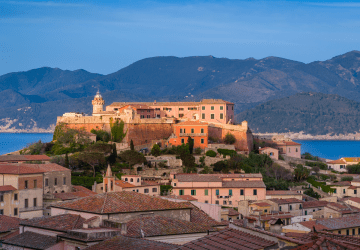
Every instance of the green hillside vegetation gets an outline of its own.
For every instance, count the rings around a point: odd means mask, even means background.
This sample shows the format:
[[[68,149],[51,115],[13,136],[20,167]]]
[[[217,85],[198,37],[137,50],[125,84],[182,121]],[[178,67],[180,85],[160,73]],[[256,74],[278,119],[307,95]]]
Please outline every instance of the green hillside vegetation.
[[[302,132],[314,135],[323,134],[341,134],[352,133],[359,130],[360,118],[360,103],[333,94],[311,93],[300,93],[292,96],[267,102],[247,111],[242,112],[237,116],[237,120],[247,120],[253,132],[275,132],[279,133],[292,132]]]

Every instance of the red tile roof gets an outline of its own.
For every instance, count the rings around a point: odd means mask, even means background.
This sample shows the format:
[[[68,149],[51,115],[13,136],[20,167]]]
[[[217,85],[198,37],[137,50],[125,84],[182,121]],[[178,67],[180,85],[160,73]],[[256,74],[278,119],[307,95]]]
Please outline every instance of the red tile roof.
[[[63,232],[67,232],[67,230],[79,229],[83,228],[83,223],[87,220],[79,215],[69,214],[62,214],[64,215],[60,215],[49,217],[41,217],[28,220],[23,220],[20,224],[20,225],[39,228],[53,230]]]
[[[12,217],[4,215],[0,215],[0,233],[9,232],[7,231],[15,230],[19,228],[19,223],[23,220],[16,217]]]
[[[229,228],[216,233],[211,234],[202,238],[189,242],[175,249],[187,250],[191,250],[196,249],[196,250],[217,249],[225,249],[229,250],[236,249],[265,249],[272,246],[276,245],[278,243],[247,233],[243,232],[239,230]]]
[[[6,240],[3,243],[3,247],[4,245],[17,246],[22,248],[35,249],[48,249],[52,246],[56,244],[57,244],[57,238],[55,237],[49,236],[42,234],[35,233],[30,231],[27,231],[23,233]]]
[[[91,246],[85,249],[88,250],[145,250],[143,249],[150,250],[169,250],[173,249],[178,246],[172,244],[154,241],[143,239],[134,238],[122,236],[118,236],[113,238]]]
[[[145,237],[161,236],[170,235],[190,234],[197,233],[205,233],[209,230],[214,231],[213,227],[207,225],[194,223],[189,221],[154,215],[153,216],[139,217],[134,219],[127,222],[127,236],[141,238],[141,229]]]
[[[0,192],[13,191],[17,190],[17,189],[10,185],[3,185],[5,186],[0,186]]]
[[[150,211],[163,210],[186,209],[188,207],[182,203],[178,203],[147,195],[134,192],[123,191],[121,192],[117,192],[105,193],[83,198],[78,199],[73,201],[67,201],[57,204],[50,205],[54,207],[77,211],[81,211],[99,214],[125,213],[130,212]]]
[[[0,162],[18,161],[49,161],[51,158],[45,155],[0,155]]]

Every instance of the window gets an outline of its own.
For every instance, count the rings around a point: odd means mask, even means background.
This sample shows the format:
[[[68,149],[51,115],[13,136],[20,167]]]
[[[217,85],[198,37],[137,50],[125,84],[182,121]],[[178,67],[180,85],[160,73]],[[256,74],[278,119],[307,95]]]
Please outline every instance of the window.
[[[3,202],[4,200],[3,194],[0,194],[0,202]]]
[[[208,196],[208,191],[209,190],[205,189],[204,194],[206,196]]]
[[[28,208],[28,199],[26,199],[24,200],[25,204],[25,208]]]
[[[4,214],[4,210],[2,209],[0,209],[0,215],[3,215]]]
[[[216,195],[219,195],[219,190],[216,190]]]
[[[17,216],[18,214],[18,208],[14,208],[14,216]]]
[[[191,132],[192,133],[194,133],[194,129],[192,127]]]
[[[184,195],[184,190],[179,190],[179,195]]]
[[[201,139],[201,144],[204,144],[204,139]],[[356,191],[356,190],[355,189],[355,191]]]
[[[229,196],[232,196],[232,189],[229,189]]]
[[[254,189],[253,191],[253,195],[257,195],[257,189]]]
[[[240,191],[240,195],[244,195],[244,190],[242,188]]]
[[[48,183],[48,179],[45,179],[45,186],[46,186],[50,185]]]
[[[182,145],[183,143],[184,145],[184,141],[185,142],[183,138],[181,140]]]
[[[26,180],[24,184],[24,188],[27,189],[28,189],[28,181]]]
[[[211,110],[214,110],[214,106],[211,106]]]
[[[37,198],[33,198],[33,206],[36,207],[37,205]]]
[[[349,229],[346,230],[346,235],[349,235]]]
[[[202,110],[205,110],[205,106],[202,106]]]
[[[144,193],[149,193],[149,189],[144,189]]]
[[[152,188],[152,192],[155,193],[157,192],[157,188]]]
[[[17,201],[18,199],[18,194],[14,194],[14,200]]]
[[[292,205],[289,205],[289,209],[291,212],[292,208]]]
[[[202,127],[201,129],[201,133],[204,133],[204,129]]]
[[[57,178],[55,178],[54,181],[54,185],[57,185]]]
[[[208,204],[208,202],[209,201],[205,200],[205,203]]]
[[[223,113],[220,113],[220,119],[223,119]]]
[[[219,201],[217,200],[216,199],[215,204],[219,204]]]
[[[282,211],[282,207],[280,205],[279,207],[279,211]]]
[[[66,185],[66,177],[63,177],[63,185]]]
[[[225,200],[223,200],[223,205],[227,205],[227,201]]]
[[[202,119],[205,119],[205,114],[203,112],[202,117]]]
[[[196,195],[196,190],[191,190],[191,195]]]
[[[338,234],[341,234],[341,231],[339,229]]]
[[[223,110],[223,106],[220,106],[220,110]]]
[[[214,119],[214,116],[216,115],[212,114],[211,115],[211,119]]]

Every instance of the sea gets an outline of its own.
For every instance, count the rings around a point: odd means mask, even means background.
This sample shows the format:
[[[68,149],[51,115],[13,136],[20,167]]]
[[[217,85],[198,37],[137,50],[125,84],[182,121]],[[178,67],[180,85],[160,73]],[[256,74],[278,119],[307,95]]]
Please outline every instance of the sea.
[[[295,142],[302,144],[301,153],[308,152],[313,155],[322,158],[334,160],[343,157],[360,157],[360,141],[338,140],[295,140]],[[43,142],[50,142],[53,137],[53,133],[0,133],[0,155],[20,150],[30,144],[36,142],[40,140]]]
[[[52,141],[53,135],[52,133],[0,133],[0,155],[6,154],[9,153],[20,150],[30,144],[36,142],[40,140],[43,142],[48,142]]]

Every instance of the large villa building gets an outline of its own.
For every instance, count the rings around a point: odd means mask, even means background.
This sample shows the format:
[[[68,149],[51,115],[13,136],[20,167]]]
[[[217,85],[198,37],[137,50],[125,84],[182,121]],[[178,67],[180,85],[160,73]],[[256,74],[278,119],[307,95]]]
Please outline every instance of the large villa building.
[[[260,173],[256,174],[177,174],[171,175],[172,181],[172,193],[175,195],[190,195],[202,203],[217,204],[227,206],[232,206],[237,207],[239,201],[246,200],[262,200],[266,199],[266,187],[263,181],[263,177]]]

